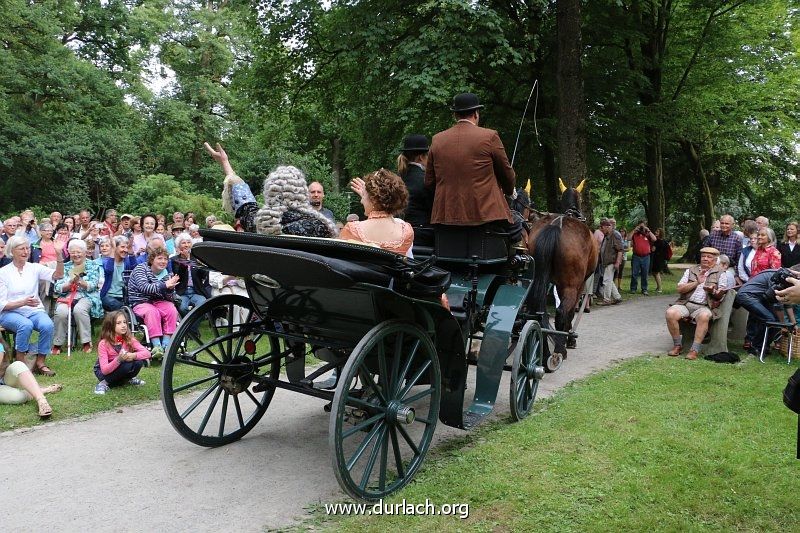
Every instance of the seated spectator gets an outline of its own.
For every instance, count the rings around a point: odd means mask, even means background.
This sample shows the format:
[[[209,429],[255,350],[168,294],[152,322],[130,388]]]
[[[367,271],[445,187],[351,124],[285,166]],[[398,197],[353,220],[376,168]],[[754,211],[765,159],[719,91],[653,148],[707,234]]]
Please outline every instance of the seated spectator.
[[[128,254],[129,240],[122,235],[114,237],[115,244],[113,257],[101,258],[101,264],[104,274],[104,282],[100,292],[101,301],[104,309],[107,311],[114,311],[120,309],[123,305],[124,273],[132,271],[137,264],[136,258]]]
[[[355,178],[350,186],[361,196],[361,200],[367,220],[348,222],[341,231],[339,238],[345,240],[353,240],[373,244],[381,248],[403,255],[410,255],[414,237],[414,230],[410,224],[392,215],[402,214],[408,203],[408,190],[402,179],[392,172],[385,169],[380,169],[367,175],[364,179]]]
[[[22,232],[28,239],[29,243],[32,245],[39,240],[40,237],[36,218],[31,210],[24,210],[20,217],[20,224],[17,232]]]
[[[63,215],[61,212],[57,211],[52,211],[49,217],[49,220],[51,224],[54,228],[58,226],[63,220]]]
[[[103,322],[98,348],[98,359],[94,366],[94,372],[99,382],[95,385],[94,392],[100,395],[104,394],[112,387],[127,383],[136,386],[144,385],[145,381],[137,377],[144,364],[151,356],[150,352],[131,334],[125,314],[121,311],[114,311],[107,314]]]
[[[64,225],[68,228],[69,234],[69,238],[76,238],[81,239],[81,232],[76,229],[76,225],[75,220],[72,216],[65,216],[63,221]]]
[[[59,354],[66,340],[70,311],[72,314],[71,321],[76,324],[79,340],[82,344],[82,351],[89,354],[92,350],[92,343],[91,318],[100,318],[104,315],[100,295],[100,289],[104,283],[104,273],[102,269],[97,263],[86,258],[86,242],[76,239],[69,242],[70,261],[64,265],[64,277],[55,283],[54,292],[59,297],[54,316],[55,328],[53,343],[52,354]]]
[[[727,284],[727,280],[717,262],[719,251],[711,247],[706,247],[701,250],[701,264],[689,268],[684,273],[677,286],[679,298],[666,312],[666,318],[668,329],[673,340],[673,349],[668,352],[668,356],[679,356],[682,350],[682,337],[680,333],[679,321],[684,318],[689,317],[695,320],[696,326],[694,340],[685,359],[696,360],[700,350],[711,320],[716,317],[717,309],[726,290],[730,288]]]
[[[10,237],[14,236],[17,232],[19,225],[19,221],[18,217],[10,217],[3,222],[3,228],[1,237],[4,242],[7,242]]]
[[[738,265],[737,272],[739,278],[742,283],[748,281],[751,276],[752,261],[757,247],[757,229],[745,234],[745,235],[749,237],[749,244],[743,248]]]
[[[785,230],[784,239],[778,246],[778,250],[781,254],[781,265],[785,268],[789,268],[794,265],[800,263],[800,246],[798,246],[798,231],[800,228],[800,223],[792,221],[788,223]]]
[[[95,221],[90,223],[88,234],[85,238],[84,241],[86,245],[86,257],[91,260],[96,259],[100,257],[100,247],[99,247],[101,236],[101,232],[105,227],[104,223]]]
[[[1,268],[12,262],[11,258],[10,258],[5,255],[6,243],[0,238],[0,268]]]
[[[156,231],[158,231],[158,227],[159,225],[164,226],[165,229],[166,227],[166,218],[163,214],[159,213],[157,214],[156,215],[157,227]]]
[[[184,232],[184,227],[178,224],[174,224],[171,229],[171,238],[165,241],[165,245],[168,252],[170,256],[175,255],[176,251],[175,238],[179,235]]]
[[[792,303],[785,296],[786,291],[776,291],[777,298],[771,301],[768,290],[771,286],[771,277],[778,269],[766,269],[754,275],[743,285],[738,289],[735,303],[749,311],[745,341],[745,348],[750,354],[758,356],[760,354],[766,329],[766,322],[778,320],[776,311],[782,308],[782,303]]]
[[[225,175],[223,186],[223,208],[233,215],[237,222],[245,231],[273,235],[283,234],[331,238],[336,236],[337,231],[333,222],[311,207],[304,174],[294,166],[280,166],[271,172],[265,180],[263,192],[265,205],[259,209],[254,196],[246,183],[236,175],[223,148],[218,143],[215,150],[206,142],[204,148],[220,165]]]
[[[188,233],[193,243],[202,242],[203,238],[199,233],[199,226],[196,224],[191,224],[188,228]]]
[[[100,236],[113,237],[117,232],[117,211],[114,209],[107,209],[104,214],[104,220],[102,228],[100,232]]]
[[[7,240],[5,252],[13,261],[0,269],[0,326],[7,330],[15,332],[15,346],[17,360],[24,360],[26,355],[36,356],[33,373],[50,376],[56,375],[45,363],[51,347],[54,327],[53,322],[47,314],[38,295],[39,281],[56,281],[62,279],[64,272],[63,257],[58,256],[55,270],[41,264],[28,262],[31,250],[27,237],[15,235]],[[32,331],[38,331],[38,342],[36,346],[30,344]]]
[[[191,236],[186,233],[182,233],[174,240],[178,253],[170,258],[171,262],[172,272],[179,276],[179,282],[176,287],[176,292],[180,298],[179,311],[181,315],[187,314],[191,307],[195,307],[201,304],[211,297],[211,288],[209,282],[209,271],[194,264],[191,258],[191,249],[193,242]]]
[[[726,278],[726,283],[725,285],[729,288],[733,288],[736,284],[735,280],[735,276],[733,272],[730,268],[730,260],[727,255],[723,254],[719,255],[718,263],[719,267],[723,274]]]
[[[105,236],[101,236],[98,244],[100,255],[94,260],[100,264],[101,264],[103,259],[113,257],[113,241],[111,237]]]
[[[139,264],[133,269],[128,284],[128,294],[129,302],[137,316],[141,317],[148,330],[153,347],[152,356],[157,359],[162,357],[176,329],[178,312],[174,304],[174,291],[180,279],[178,275],[171,275],[167,269],[169,257],[164,247],[155,245],[148,248],[146,263]]]
[[[205,220],[206,220],[206,227],[209,228],[213,228],[215,224],[219,223],[218,222],[216,216],[212,214],[213,215],[208,215]]]
[[[21,404],[33,399],[37,401],[38,413],[41,418],[46,418],[52,416],[52,409],[45,397],[45,394],[61,391],[63,387],[59,384],[54,384],[41,388],[25,362],[19,360],[11,363],[10,349],[4,341],[0,338],[0,404]]]
[[[50,268],[55,268],[57,259],[56,247],[59,244],[53,240],[53,227],[49,221],[40,224],[39,229],[41,237],[35,246],[39,249],[39,258],[38,262]],[[48,313],[51,309],[51,289],[52,283],[45,281],[41,281],[39,285],[39,297]]]
[[[131,226],[133,218],[133,216],[129,214],[123,214],[120,219],[115,236],[120,235],[127,237],[130,240],[132,236],[132,230]]]
[[[781,267],[781,257],[780,253],[775,246],[776,240],[775,231],[768,227],[763,227],[758,230],[757,239],[757,245],[750,270],[750,277],[754,276],[767,269],[776,269]]]
[[[151,215],[143,215],[141,218],[135,218],[132,222],[132,233],[131,244],[129,249],[129,253],[138,256],[146,255],[146,251],[148,238],[144,233],[143,229],[146,217],[148,220],[148,228],[152,222],[152,229],[150,229],[149,234],[150,235],[154,234],[155,224],[155,218]]]

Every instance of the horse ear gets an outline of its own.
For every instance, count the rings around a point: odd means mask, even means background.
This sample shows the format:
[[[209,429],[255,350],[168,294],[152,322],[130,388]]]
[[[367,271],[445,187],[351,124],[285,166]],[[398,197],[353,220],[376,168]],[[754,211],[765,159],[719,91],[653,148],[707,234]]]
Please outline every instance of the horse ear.
[[[531,181],[529,177],[526,184],[526,185],[523,189],[528,196],[530,196],[531,185]]]
[[[559,183],[560,193],[562,193],[562,195],[567,188],[561,178],[559,178]]]
[[[578,193],[582,193],[586,180],[587,179],[585,179],[580,182],[580,183],[575,189]]]

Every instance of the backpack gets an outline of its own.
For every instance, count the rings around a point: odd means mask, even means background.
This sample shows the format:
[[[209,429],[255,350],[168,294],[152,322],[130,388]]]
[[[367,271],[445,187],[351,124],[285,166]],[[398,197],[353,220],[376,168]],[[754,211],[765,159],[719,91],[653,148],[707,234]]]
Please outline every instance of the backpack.
[[[787,408],[798,414],[797,454],[797,458],[800,459],[800,369],[798,369],[789,379],[787,384],[783,392],[783,401]]]

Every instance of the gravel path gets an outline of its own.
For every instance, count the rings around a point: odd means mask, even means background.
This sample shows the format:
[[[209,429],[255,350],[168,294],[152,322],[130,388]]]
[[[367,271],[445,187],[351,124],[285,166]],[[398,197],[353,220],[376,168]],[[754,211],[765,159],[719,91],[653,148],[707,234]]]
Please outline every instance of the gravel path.
[[[181,531],[255,531],[287,525],[303,516],[308,505],[343,498],[330,465],[327,441],[328,414],[323,412],[321,400],[279,390],[265,416],[252,432],[237,443],[217,449],[199,448],[180,437],[171,427],[158,402],[97,415],[89,419],[48,424],[29,430],[0,434],[0,455],[5,458],[0,484],[4,511],[2,522],[4,529],[16,531],[140,531],[156,530]],[[649,352],[668,350],[670,343],[663,312],[674,296],[637,298],[612,307],[597,308],[584,317],[579,329],[579,348],[570,352],[569,358],[558,372],[544,376],[539,395],[548,396],[572,380],[582,378],[617,361]],[[500,417],[507,415],[507,373],[497,403]],[[438,424],[437,441],[463,432]]]

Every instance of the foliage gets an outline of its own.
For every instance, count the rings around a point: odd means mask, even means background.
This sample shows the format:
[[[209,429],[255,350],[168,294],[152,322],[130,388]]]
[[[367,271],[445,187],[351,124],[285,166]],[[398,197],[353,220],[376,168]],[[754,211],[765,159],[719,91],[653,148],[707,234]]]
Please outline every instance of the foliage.
[[[172,176],[164,174],[157,174],[142,177],[133,184],[126,195],[121,201],[119,209],[124,212],[140,215],[148,213],[163,214],[167,215],[177,211],[187,212],[192,210],[200,217],[212,214],[222,217],[221,199],[217,196],[213,197],[198,193],[190,183],[178,181]]]

